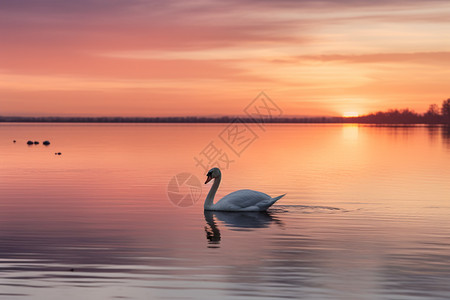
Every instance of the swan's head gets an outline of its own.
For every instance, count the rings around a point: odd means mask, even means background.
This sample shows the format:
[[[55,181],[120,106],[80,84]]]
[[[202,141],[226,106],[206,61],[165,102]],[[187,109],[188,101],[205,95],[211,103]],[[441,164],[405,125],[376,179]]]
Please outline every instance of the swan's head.
[[[215,167],[210,170],[209,171],[207,174],[207,178],[205,182],[205,184],[212,180],[212,179],[217,178],[221,176],[221,172],[220,169]]]

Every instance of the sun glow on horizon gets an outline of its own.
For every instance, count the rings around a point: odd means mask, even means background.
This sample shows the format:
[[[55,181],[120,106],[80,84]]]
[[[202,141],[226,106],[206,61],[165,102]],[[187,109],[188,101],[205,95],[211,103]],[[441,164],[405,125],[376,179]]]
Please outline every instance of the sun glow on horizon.
[[[348,117],[358,117],[359,115],[359,113],[358,112],[350,111],[348,112],[344,112],[342,115],[342,116],[347,118]]]

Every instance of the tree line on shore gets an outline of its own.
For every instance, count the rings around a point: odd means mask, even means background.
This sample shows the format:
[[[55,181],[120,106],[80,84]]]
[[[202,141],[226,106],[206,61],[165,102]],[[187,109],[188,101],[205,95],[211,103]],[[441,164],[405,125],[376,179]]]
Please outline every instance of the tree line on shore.
[[[393,109],[383,112],[378,112],[356,117],[284,117],[270,118],[262,116],[261,118],[241,117],[196,117],[192,116],[180,117],[34,117],[12,116],[0,116],[0,122],[40,122],[53,123],[230,123],[237,119],[241,122],[246,123],[264,122],[265,123],[355,123],[378,124],[450,124],[450,98],[444,101],[440,107],[436,104],[432,104],[426,112],[421,114],[409,109]]]
[[[450,124],[450,98],[443,101],[443,102],[440,108],[437,104],[432,104],[425,113],[421,114],[414,112],[413,110],[405,109],[400,110],[396,109],[392,109],[385,112],[378,112],[356,117],[352,117],[346,118],[345,122],[383,124]]]

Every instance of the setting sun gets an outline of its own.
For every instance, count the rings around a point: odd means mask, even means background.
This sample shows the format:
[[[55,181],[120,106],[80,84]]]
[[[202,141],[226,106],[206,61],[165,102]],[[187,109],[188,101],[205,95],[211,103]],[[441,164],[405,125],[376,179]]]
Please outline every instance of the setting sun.
[[[345,112],[343,113],[343,117],[358,117],[359,115],[359,113],[357,112],[350,111],[352,112]]]

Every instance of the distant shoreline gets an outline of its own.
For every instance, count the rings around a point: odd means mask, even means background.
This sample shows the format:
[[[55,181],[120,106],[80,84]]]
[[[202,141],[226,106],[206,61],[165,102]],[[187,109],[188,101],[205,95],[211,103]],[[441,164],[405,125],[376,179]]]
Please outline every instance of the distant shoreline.
[[[230,117],[226,116],[222,117],[5,117],[0,116],[0,123],[83,123],[229,123],[238,120],[244,123],[343,123],[345,120],[341,117],[304,117],[298,118],[294,117],[288,118],[270,118],[260,119],[260,120],[248,117]]]
[[[329,124],[333,123],[342,124],[350,123],[363,124],[392,125],[417,125],[421,124],[428,125],[450,125],[446,122],[438,122],[435,120],[425,120],[421,119],[411,120],[401,120],[389,119],[377,120],[373,118],[367,118],[367,116],[351,117],[296,117],[255,119],[248,117],[34,117],[0,116],[0,123],[182,123],[230,123],[237,120],[243,123],[263,123],[286,124],[305,124],[309,123],[314,124]]]

